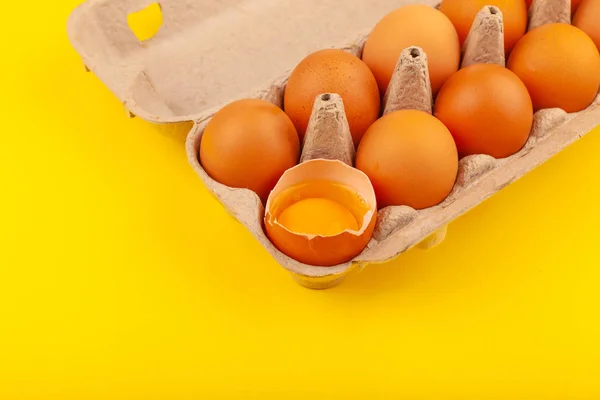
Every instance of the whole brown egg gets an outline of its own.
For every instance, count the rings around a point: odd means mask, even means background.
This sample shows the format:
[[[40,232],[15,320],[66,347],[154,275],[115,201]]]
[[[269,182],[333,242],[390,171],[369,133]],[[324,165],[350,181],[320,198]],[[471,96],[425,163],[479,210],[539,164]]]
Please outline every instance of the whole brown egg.
[[[448,80],[439,93],[435,106],[435,116],[443,122],[453,135],[460,155],[486,154],[498,158],[507,157],[519,151],[527,142],[533,122],[533,105],[526,86],[514,73],[503,67],[493,64],[474,64],[459,71]]]
[[[567,112],[578,112],[588,107],[596,97],[600,86],[600,55],[593,40],[582,30],[569,24],[559,23],[554,23],[541,26],[527,33],[516,45],[507,62],[507,67],[511,70],[523,81],[530,93],[535,110],[546,108],[560,108]]]
[[[455,26],[462,44],[466,40],[476,16],[486,6],[497,6],[501,11],[503,16],[504,26],[504,32],[505,50],[508,54],[515,45],[526,32],[528,20],[527,7],[523,0],[443,0],[440,9],[451,21]]]
[[[289,117],[278,107],[268,101],[257,99],[242,99],[231,103],[222,108],[212,117],[203,134],[200,146],[200,163],[211,178],[220,183],[233,188],[246,188],[256,192],[264,203],[267,199],[269,194],[283,173],[298,162],[300,145],[298,135]]]
[[[406,205],[419,210],[437,205],[449,195],[454,186],[458,171],[458,154],[456,145],[451,134],[441,121],[426,112],[414,110],[400,110],[385,115],[370,127],[357,149],[356,160],[356,167],[365,173],[370,179],[376,194],[379,207]]]
[[[365,44],[362,58],[372,71],[376,78],[382,95],[386,91],[401,52],[408,47],[418,46],[427,54],[430,79],[434,96],[444,83],[459,67],[461,52],[458,35],[450,19],[434,8],[424,5],[415,4],[401,7],[385,16],[375,27],[369,36]]]
[[[378,118],[380,110],[380,96],[376,81],[372,73],[362,60],[346,51],[337,49],[325,49],[311,54],[302,60],[291,73],[284,94],[284,109],[293,122],[301,138],[303,138],[309,122],[316,97],[324,93],[338,93],[342,98],[351,133],[356,146],[368,127]]]
[[[600,0],[584,0],[575,14],[573,18],[573,25],[584,31],[594,42],[599,52],[600,52],[600,24],[599,20],[600,16]]]

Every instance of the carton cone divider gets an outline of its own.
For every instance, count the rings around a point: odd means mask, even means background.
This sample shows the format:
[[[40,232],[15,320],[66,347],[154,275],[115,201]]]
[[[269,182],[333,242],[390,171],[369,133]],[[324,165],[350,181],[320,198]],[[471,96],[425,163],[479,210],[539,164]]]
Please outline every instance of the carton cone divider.
[[[560,125],[568,118],[568,114],[564,110],[557,108],[553,108],[551,109],[544,109],[540,110],[534,114],[534,118],[532,128],[530,135],[530,139],[527,145],[530,147],[540,140],[542,140],[550,134],[554,128]]]
[[[404,109],[409,109],[420,110],[432,114],[433,100],[428,65],[428,61],[426,53],[419,47],[413,46],[407,48],[402,51],[396,65],[391,79],[385,94],[383,102],[384,106],[383,115],[396,111]]]
[[[300,159],[300,163],[311,160],[316,159],[339,160],[350,166],[354,165],[355,149],[347,118],[345,113],[343,101],[340,95],[333,93],[325,93],[317,96],[314,102],[312,112],[305,135],[302,153]]]
[[[529,17],[528,32],[542,25],[554,23],[562,23],[571,24],[571,0],[534,0],[529,10]]]
[[[496,64],[505,67],[506,60],[504,42],[504,28],[503,15],[500,9],[494,6],[485,6],[477,15],[473,23],[463,46],[463,58],[461,68],[464,68],[474,64],[484,63],[489,64]]]

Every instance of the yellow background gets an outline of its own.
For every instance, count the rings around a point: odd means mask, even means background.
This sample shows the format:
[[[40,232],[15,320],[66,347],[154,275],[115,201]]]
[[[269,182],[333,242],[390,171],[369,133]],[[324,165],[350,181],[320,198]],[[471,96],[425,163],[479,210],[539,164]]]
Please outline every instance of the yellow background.
[[[153,126],[138,119],[127,120],[122,106],[93,74],[87,74],[65,36],[66,17],[79,0],[3,3],[0,99],[3,123],[0,150],[1,175],[0,308],[0,399],[66,399],[319,398],[498,399],[600,399],[600,254],[598,228],[600,224],[600,129],[452,224],[446,242],[429,252],[413,250],[388,265],[374,266],[351,276],[340,286],[328,291],[309,291],[297,285],[254,239],[212,198],[187,163],[184,153],[185,128]]]

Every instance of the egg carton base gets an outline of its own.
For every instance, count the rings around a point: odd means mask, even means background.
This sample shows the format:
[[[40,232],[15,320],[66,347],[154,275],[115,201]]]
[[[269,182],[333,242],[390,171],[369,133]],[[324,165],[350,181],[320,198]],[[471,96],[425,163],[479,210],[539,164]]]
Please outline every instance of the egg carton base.
[[[267,239],[262,228],[264,206],[255,194],[245,189],[233,189],[219,184],[206,175],[198,160],[198,152],[202,131],[214,113],[230,100],[246,97],[258,97],[272,102],[280,107],[289,71],[303,56],[349,37],[357,37],[349,45],[336,46],[360,57],[369,31],[381,17],[400,6],[416,2],[434,7],[439,1],[348,0],[343,4],[350,13],[343,12],[337,0],[278,1],[256,0],[88,0],[72,13],[67,26],[69,39],[81,57],[85,68],[97,75],[125,106],[128,116],[138,116],[153,123],[195,122],[187,137],[186,146],[189,161],[204,183],[235,219],[244,225],[282,266],[301,284],[316,290],[338,284],[349,271],[362,269],[369,264],[389,261],[411,248],[437,244],[444,236],[445,227],[453,220],[539,165],[600,124],[600,98],[582,112],[570,114],[558,109],[542,110],[536,113],[531,137],[522,151],[506,159],[497,160],[483,154],[462,159],[456,188],[442,204],[429,209],[417,211],[407,207],[390,207],[380,211],[381,217],[372,240],[363,253],[350,262],[332,267],[317,267],[300,264],[280,253]],[[127,25],[127,15],[157,2],[161,4],[163,24],[155,37],[142,42],[137,40]],[[565,0],[535,0],[531,11],[536,17],[530,16],[530,29],[537,24],[562,21],[567,22]],[[481,23],[491,33],[470,41],[488,43],[488,62],[500,63],[502,59],[493,51],[496,40],[489,35],[496,32],[493,16]],[[271,78],[286,70],[282,77],[269,84]],[[470,50],[464,49],[463,62],[467,57]],[[473,46],[480,54],[482,45]]]

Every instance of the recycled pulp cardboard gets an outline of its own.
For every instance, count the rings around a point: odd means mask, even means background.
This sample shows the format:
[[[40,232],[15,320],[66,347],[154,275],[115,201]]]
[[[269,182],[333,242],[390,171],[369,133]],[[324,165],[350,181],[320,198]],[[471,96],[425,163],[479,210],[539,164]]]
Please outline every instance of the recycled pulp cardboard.
[[[377,225],[372,239],[366,249],[351,262],[331,267],[318,267],[301,264],[278,251],[267,238],[263,230],[264,207],[257,195],[246,189],[229,188],[211,179],[202,168],[197,156],[203,131],[214,112],[229,101],[246,97],[259,97],[280,106],[290,70],[306,55],[322,48],[338,46],[360,57],[369,31],[385,14],[407,3],[420,3],[433,6],[439,1],[368,0],[348,0],[341,3],[336,0],[159,0],[163,15],[163,24],[157,35],[140,43],[128,27],[126,16],[156,2],[151,0],[89,0],[73,12],[68,24],[69,38],[85,63],[114,93],[132,114],[155,123],[196,122],[185,143],[189,161],[204,183],[236,219],[249,229],[270,254],[304,286],[317,289],[335,285],[354,267],[391,260],[415,245],[430,247],[444,239],[447,224],[539,165],[600,124],[600,97],[584,111],[568,114],[559,109],[539,110],[534,117],[534,126],[528,142],[520,152],[503,160],[484,155],[467,156],[461,160],[455,188],[447,199],[437,206],[418,211],[406,206],[388,207],[379,211]],[[384,113],[403,108],[415,108],[431,112],[432,102],[425,54],[411,56],[405,52],[400,58],[389,90],[384,99]],[[477,17],[463,49],[462,66],[483,62],[505,65],[502,16],[498,9],[484,8]],[[567,0],[535,0],[530,13],[531,27],[564,20],[571,3]],[[306,146],[304,153],[336,154],[313,146]],[[327,143],[317,139],[314,143]]]

